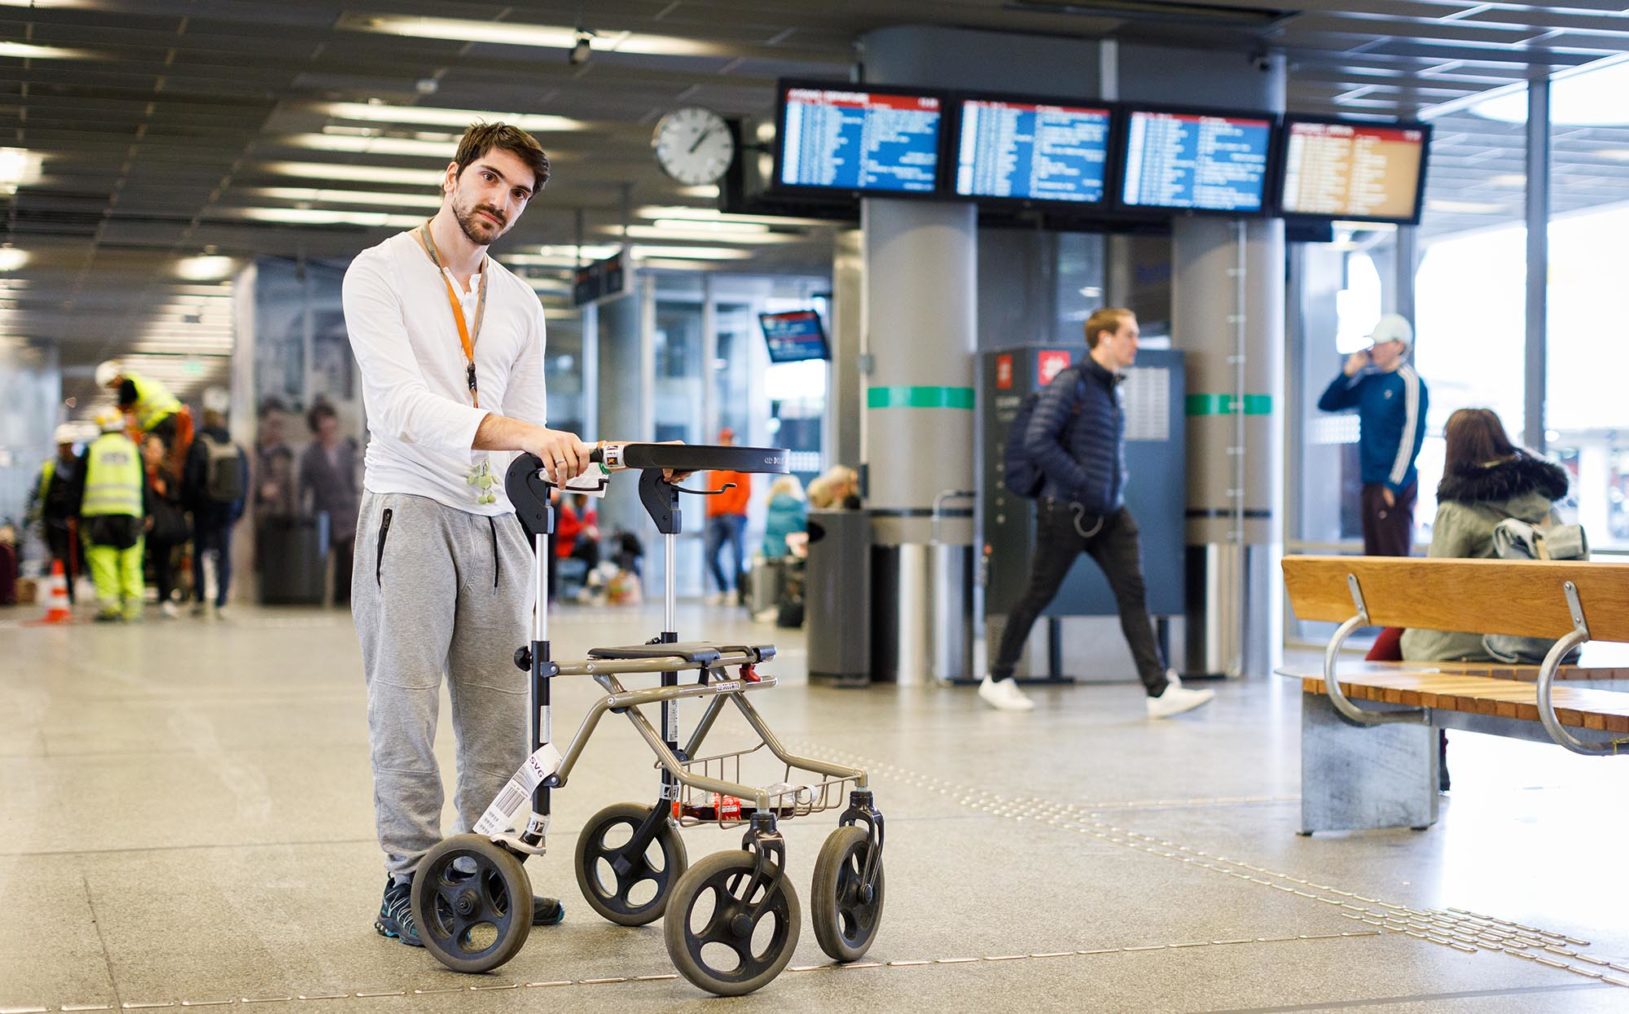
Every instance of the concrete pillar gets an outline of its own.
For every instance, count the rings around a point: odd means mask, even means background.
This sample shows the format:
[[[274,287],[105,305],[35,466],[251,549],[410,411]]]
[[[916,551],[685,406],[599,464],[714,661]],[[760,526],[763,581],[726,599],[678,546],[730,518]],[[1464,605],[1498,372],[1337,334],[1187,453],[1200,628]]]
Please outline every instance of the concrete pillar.
[[[597,400],[598,415],[594,429],[600,438],[631,441],[651,439],[653,431],[652,400],[644,396],[645,359],[640,292],[649,280],[635,276],[630,294],[596,305],[598,327]],[[647,544],[647,561],[650,548],[650,524],[638,501],[636,484],[622,480],[600,506],[600,526],[607,534],[619,526],[638,534]]]
[[[835,235],[832,278],[833,294],[831,317],[831,363],[823,441],[827,463],[855,466],[862,461],[861,444],[862,389],[860,367],[864,325],[864,302],[865,290],[863,234],[860,230],[844,230]]]
[[[1241,221],[1198,217],[1178,219],[1174,226],[1173,345],[1185,353],[1188,383],[1188,607],[1186,672],[1265,675],[1276,644],[1277,587],[1273,569],[1282,550],[1282,520],[1278,513],[1283,488],[1284,246],[1282,222],[1276,219]]]

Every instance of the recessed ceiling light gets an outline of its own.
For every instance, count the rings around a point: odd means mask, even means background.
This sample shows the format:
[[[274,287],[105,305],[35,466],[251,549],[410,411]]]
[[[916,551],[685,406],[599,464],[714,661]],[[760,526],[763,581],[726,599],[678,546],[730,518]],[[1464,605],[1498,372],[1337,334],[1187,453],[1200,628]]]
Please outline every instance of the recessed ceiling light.
[[[456,142],[424,141],[406,138],[318,133],[283,136],[279,141],[290,146],[317,150],[436,158],[444,162],[452,161],[456,148]]]
[[[8,272],[19,269],[28,263],[31,255],[26,251],[10,247],[0,248],[0,271]]]
[[[331,102],[316,105],[317,109],[339,119],[378,123],[393,123],[456,127],[461,130],[478,121],[488,122],[501,121],[534,133],[567,132],[588,129],[589,125],[582,121],[563,116],[427,106],[402,106],[378,103]]]
[[[636,259],[661,258],[683,260],[728,260],[747,259],[753,256],[752,251],[735,248],[721,247],[671,245],[632,245],[630,253]]]
[[[560,26],[462,19],[349,13],[340,16],[338,28],[411,37],[572,50],[577,45],[580,29],[576,26]],[[723,45],[696,39],[644,33],[595,31],[592,48],[595,53],[616,52],[656,55],[701,56],[721,56],[730,55]]]
[[[822,219],[740,214],[726,214],[712,208],[699,208],[695,207],[650,205],[638,208],[635,213],[638,217],[653,219],[679,219],[695,222],[714,222],[745,223],[769,226],[819,226],[832,227],[837,223]]]
[[[772,233],[762,226],[760,232],[721,231],[704,228],[703,223],[671,222],[668,227],[635,224],[626,227],[625,236],[637,239],[663,241],[686,241],[695,240],[704,242],[764,245],[791,243],[802,241],[807,237],[793,233]],[[607,226],[596,230],[603,234],[624,234],[621,226]]]
[[[216,213],[217,217],[239,218],[255,221],[303,225],[333,226],[348,225],[369,228],[391,226],[407,228],[422,224],[422,217],[415,215],[396,215],[383,212],[348,211],[317,209],[285,208],[238,208],[234,209],[219,209]]]

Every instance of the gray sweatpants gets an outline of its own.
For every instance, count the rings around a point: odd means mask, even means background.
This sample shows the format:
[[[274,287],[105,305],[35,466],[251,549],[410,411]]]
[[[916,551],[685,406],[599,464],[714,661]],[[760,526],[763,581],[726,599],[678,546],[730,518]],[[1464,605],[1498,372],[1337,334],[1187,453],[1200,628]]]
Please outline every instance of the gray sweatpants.
[[[352,606],[366,674],[377,831],[390,874],[400,878],[412,873],[423,854],[442,838],[440,817],[445,794],[433,749],[443,675],[447,676],[457,748],[457,782],[454,800],[460,833],[471,828],[528,754],[528,676],[511,661],[516,649],[529,642],[528,624],[533,603],[533,554],[518,520],[511,514],[491,518],[450,508],[423,496],[369,493],[362,500],[353,565]]]

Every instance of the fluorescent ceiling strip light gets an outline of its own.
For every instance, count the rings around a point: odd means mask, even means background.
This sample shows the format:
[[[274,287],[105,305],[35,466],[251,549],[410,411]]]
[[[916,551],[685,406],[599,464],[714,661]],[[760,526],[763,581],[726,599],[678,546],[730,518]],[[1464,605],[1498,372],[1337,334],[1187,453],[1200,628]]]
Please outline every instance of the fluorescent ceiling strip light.
[[[238,189],[233,192],[248,196],[315,204],[355,204],[405,208],[409,207],[438,208],[443,199],[435,193],[409,193],[378,191],[362,191],[326,188],[279,187],[254,187]]]
[[[710,208],[650,205],[638,208],[635,213],[638,217],[652,219],[678,219],[687,221],[752,224],[768,226],[818,226],[831,228],[838,224],[829,220],[765,215],[726,214]]]
[[[94,59],[95,54],[85,50],[7,41],[0,41],[0,57],[27,59]]]
[[[684,260],[726,260],[747,259],[753,256],[753,251],[734,248],[718,247],[667,245],[632,245],[631,254],[635,259],[662,258]]]
[[[653,224],[657,229],[695,232],[699,231],[717,234],[753,235],[765,235],[770,233],[769,226],[761,223],[744,222],[732,219],[705,220],[664,217],[656,219]]]
[[[391,15],[345,14],[338,21],[338,28],[411,37],[494,44],[569,49],[575,47],[579,32],[575,27],[461,19]],[[711,56],[730,55],[725,47],[706,41],[682,37],[621,31],[596,33],[592,38],[591,47],[594,52],[617,52],[652,55]]]
[[[416,157],[437,158],[444,163],[452,161],[456,150],[456,143],[378,136],[361,136],[321,133],[308,133],[282,137],[280,141],[294,147],[317,150]]]
[[[648,225],[631,225],[626,228],[626,235],[631,238],[661,241],[693,241],[763,245],[802,242],[806,237],[797,234],[764,232],[758,233],[715,232],[702,228],[684,228],[685,224],[696,225],[700,223],[682,223],[676,228],[666,228]],[[619,227],[606,227],[598,231],[620,235],[623,230]]]
[[[395,123],[464,128],[477,121],[492,122],[501,121],[534,133],[570,132],[588,129],[590,124],[573,118],[548,114],[536,114],[427,106],[405,106],[377,103],[332,102],[317,104],[317,109],[339,119],[379,123]]]
[[[396,215],[380,212],[340,211],[319,209],[281,208],[242,208],[238,209],[223,209],[218,213],[223,217],[232,217],[264,222],[309,225],[352,225],[364,227],[377,227],[394,226],[408,228],[422,224],[422,217],[414,215]]]
[[[419,185],[434,187],[440,184],[444,174],[442,170],[400,168],[327,163],[291,162],[270,162],[260,167],[270,174],[306,178],[353,181],[368,183],[394,183]]]

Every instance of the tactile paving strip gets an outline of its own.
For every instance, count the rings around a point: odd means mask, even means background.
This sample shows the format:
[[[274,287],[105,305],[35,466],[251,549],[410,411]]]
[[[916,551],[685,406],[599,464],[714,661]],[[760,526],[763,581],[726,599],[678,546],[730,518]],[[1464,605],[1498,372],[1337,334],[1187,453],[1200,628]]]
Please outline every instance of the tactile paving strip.
[[[187,999],[146,1002],[64,1004],[57,1006],[0,1006],[0,1014],[52,1014],[57,1011],[76,1012],[206,1007],[417,996],[514,991],[524,989],[552,989],[568,987],[592,987],[678,980],[678,973],[636,976],[491,983],[467,986],[387,989],[380,988],[208,999]],[[1168,943],[1108,948],[1071,949],[1015,954],[836,963],[787,967],[782,974],[833,973],[880,969],[899,969],[1086,957],[1204,947],[1312,941],[1331,941],[1380,936],[1381,930],[1367,929],[1347,932]]]
[[[1421,910],[1357,894],[1127,829],[1097,817],[1104,810],[1178,806],[1177,800],[1151,801],[1144,807],[1121,803],[1100,806],[1065,803],[1050,799],[1005,796],[871,759],[835,751],[810,743],[798,743],[791,749],[865,769],[874,781],[879,777],[934,792],[977,810],[1016,821],[1034,821],[1222,874],[1342,909],[1340,915],[1387,932],[1399,933],[1466,953],[1488,950],[1554,967],[1593,980],[1629,988],[1629,965],[1581,952],[1589,941],[1458,908]],[[1266,796],[1183,800],[1184,805],[1221,805],[1233,801],[1251,803],[1275,801]]]

